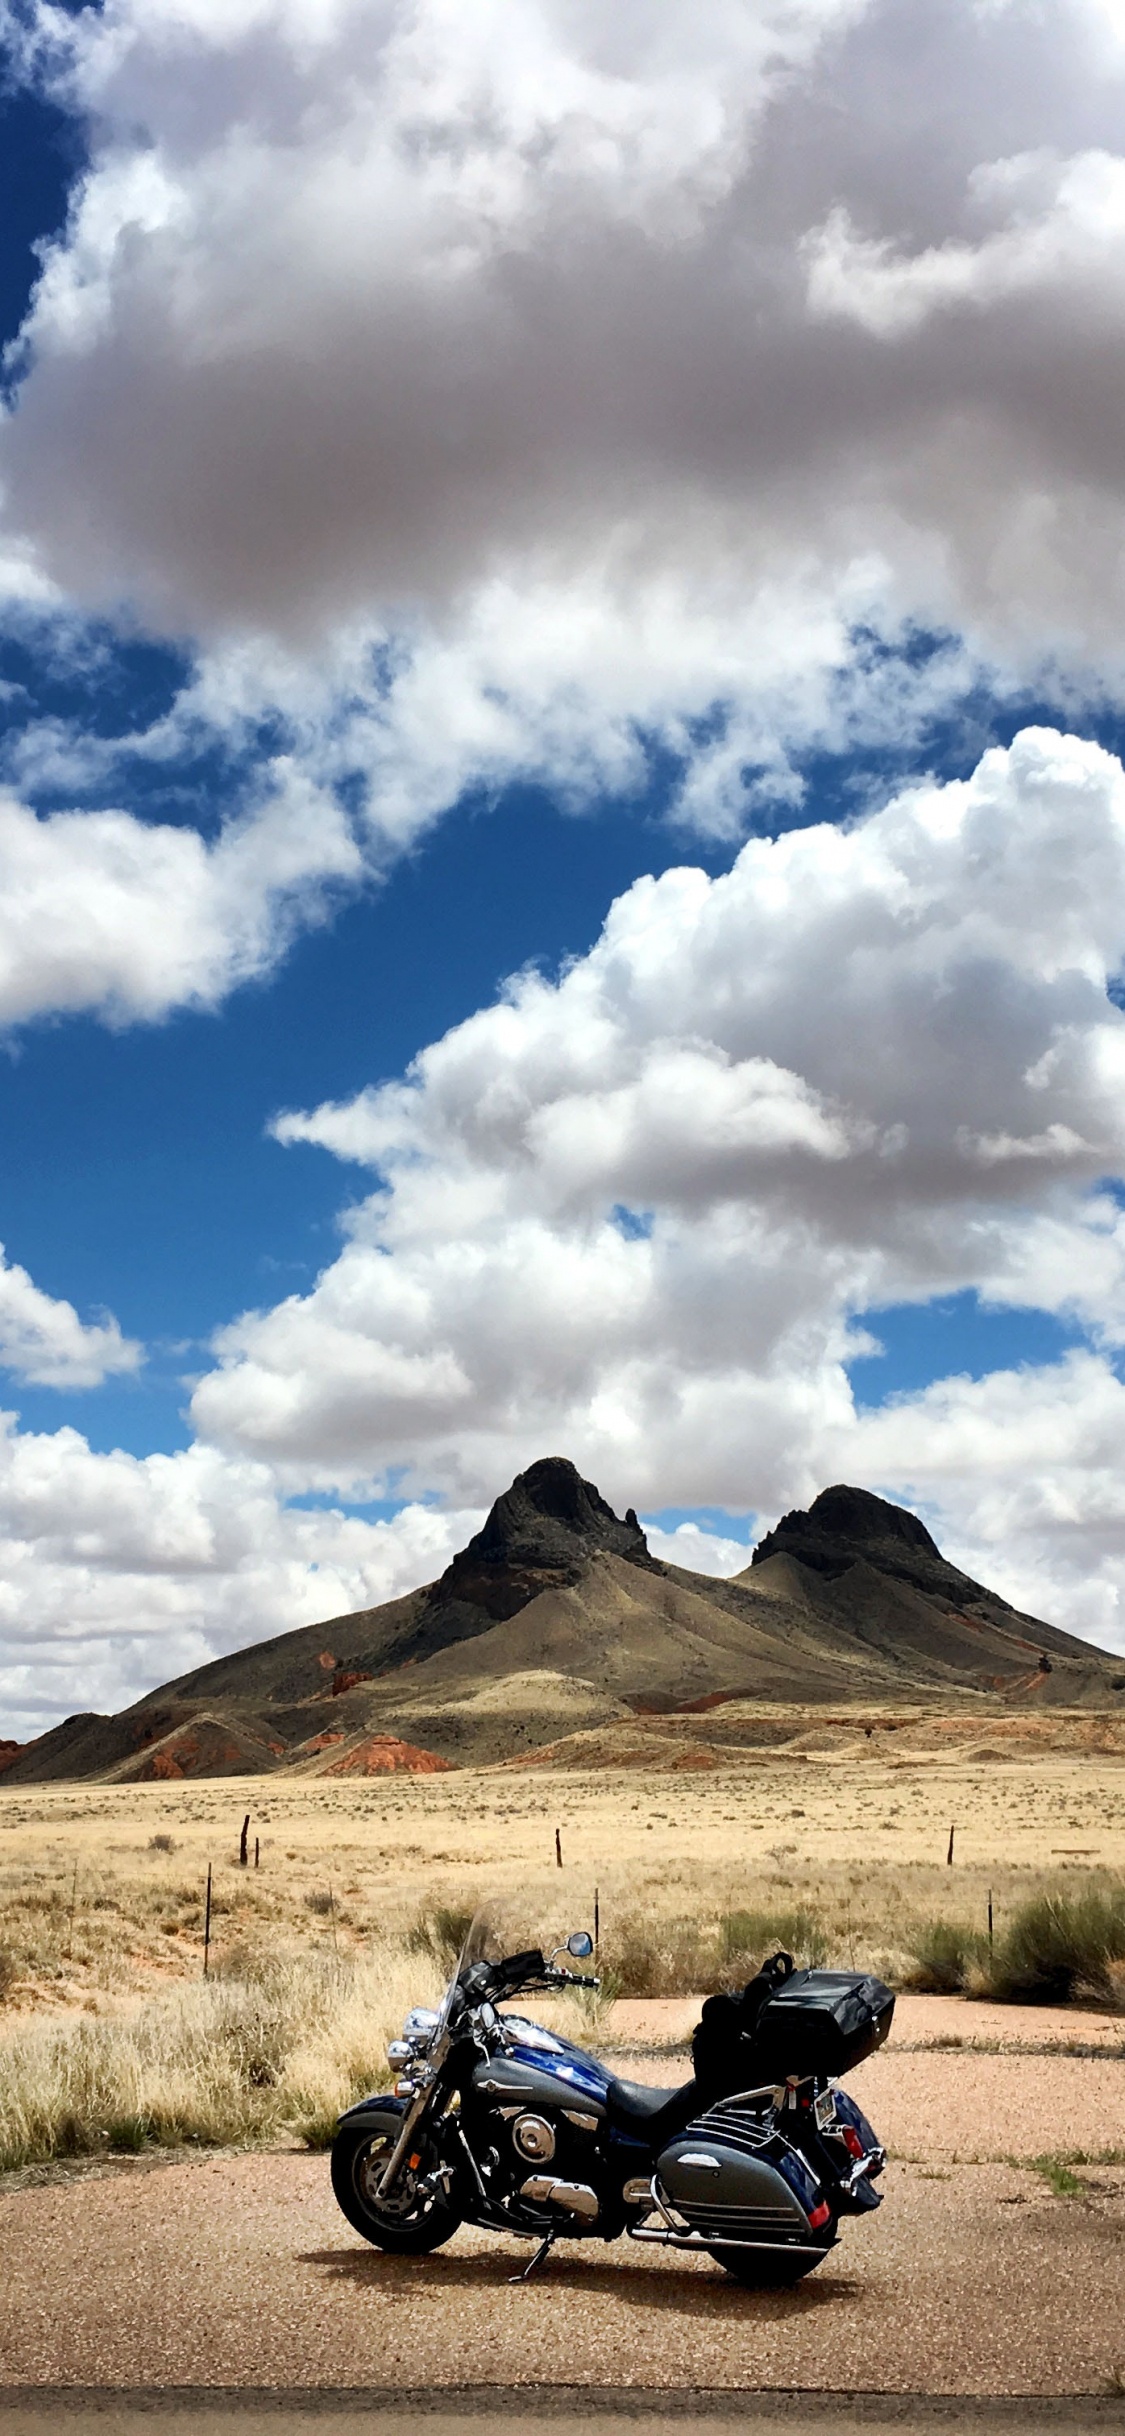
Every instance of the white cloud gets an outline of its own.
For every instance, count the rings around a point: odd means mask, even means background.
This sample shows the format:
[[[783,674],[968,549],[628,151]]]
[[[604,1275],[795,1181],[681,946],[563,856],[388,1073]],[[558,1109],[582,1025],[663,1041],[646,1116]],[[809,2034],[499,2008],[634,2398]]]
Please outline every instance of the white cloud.
[[[14,1025],[52,1011],[96,1010],[112,1021],[159,1018],[178,1005],[214,1006],[237,983],[269,967],[296,920],[315,920],[331,885],[354,881],[362,864],[343,814],[299,772],[282,764],[270,771],[271,788],[257,808],[227,825],[210,845],[193,828],[144,823],[124,811],[39,815],[12,798],[0,799],[0,1026]]]
[[[36,1286],[24,1268],[8,1261],[0,1243],[0,1366],[29,1383],[56,1388],[85,1388],[97,1386],[109,1376],[136,1371],[143,1357],[141,1346],[122,1336],[118,1323],[111,1316],[86,1326],[68,1301],[51,1297]]]
[[[64,238],[50,249],[25,338],[29,370],[0,447],[11,528],[37,580],[203,639],[206,667],[192,704],[222,724],[240,699],[291,714],[317,781],[346,767],[367,781],[377,852],[408,840],[466,787],[534,774],[575,795],[642,783],[648,742],[683,763],[682,817],[735,834],[761,798],[794,799],[793,749],[910,732],[969,675],[1121,686],[1123,505],[1118,428],[1125,294],[1121,271],[1125,57],[1115,13],[1084,0],[1049,0],[1033,11],[968,0],[710,0],[684,18],[651,0],[519,0],[467,10],[446,0],[272,0],[212,8],[197,0],[114,0],[96,12],[39,8],[24,47],[90,117],[91,161]],[[960,637],[937,667],[880,654],[920,620]]]
[[[437,1574],[483,1518],[478,1510],[444,1512],[410,1504],[388,1521],[281,1506],[266,1468],[198,1447],[174,1456],[98,1455],[73,1428],[40,1435],[18,1432],[11,1414],[0,1417],[0,1733],[20,1739],[75,1708],[120,1706],[144,1689],[251,1641],[382,1602]]]
[[[1125,1486],[1119,1452],[1125,1420],[1125,1383],[1100,1356],[1080,1351],[1053,1365],[997,1372],[980,1380],[953,1377],[864,1416],[839,1442],[840,1455],[872,1486],[893,1481],[897,1495],[919,1502],[938,1521],[946,1554],[974,1577],[988,1582],[1018,1605],[1125,1654]]]
[[[644,1525],[650,1552],[660,1560],[691,1571],[719,1577],[728,1577],[744,1570],[751,1561],[752,1541],[734,1539],[692,1521],[683,1521],[670,1530],[648,1520]]]
[[[392,1467],[466,1502],[485,1498],[541,1445],[564,1446],[619,1504],[771,1506],[816,1485],[820,1449],[853,1423],[844,1362],[863,1308],[965,1288],[1070,1315],[1109,1342],[1125,1342],[1125,1216],[1100,1181],[1125,1163],[1125,1023],[1105,987],[1125,955],[1125,773],[1108,754],[1050,731],[1029,731],[961,784],[916,786],[849,831],[810,829],[746,845],[728,876],[683,869],[637,883],[611,910],[601,940],[554,985],[532,975],[420,1055],[405,1081],[277,1122],[282,1141],[315,1143],[380,1171],[380,1189],[348,1219],[350,1240],[314,1289],[225,1329],[192,1407],[202,1435],[275,1464],[291,1486],[379,1483]]]

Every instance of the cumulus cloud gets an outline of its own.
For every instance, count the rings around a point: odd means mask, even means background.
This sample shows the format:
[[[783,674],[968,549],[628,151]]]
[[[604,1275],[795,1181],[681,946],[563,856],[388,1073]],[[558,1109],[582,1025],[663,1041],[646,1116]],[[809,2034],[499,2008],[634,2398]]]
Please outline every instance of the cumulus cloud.
[[[719,1577],[728,1577],[746,1569],[751,1559],[751,1542],[735,1539],[693,1521],[684,1521],[670,1529],[648,1519],[644,1525],[650,1551],[660,1560],[692,1571]]]
[[[10,1413],[0,1419],[0,1731],[20,1738],[78,1707],[116,1708],[145,1688],[245,1643],[384,1601],[437,1574],[482,1519],[481,1514],[411,1504],[387,1521],[280,1506],[268,1470],[252,1461],[231,1461],[204,1447],[173,1456],[98,1455],[73,1428],[50,1434],[20,1433]]]
[[[917,1502],[938,1524],[946,1553],[975,1578],[986,1580],[1016,1604],[1125,1654],[1125,1493],[1119,1451],[1125,1418],[1125,1384],[1105,1358],[1082,1350],[1055,1364],[999,1371],[977,1381],[955,1376],[864,1416],[838,1440],[838,1452],[872,1484],[893,1482],[899,1495]]]
[[[563,1445],[621,1503],[769,1508],[823,1482],[823,1449],[855,1420],[845,1366],[863,1309],[959,1289],[1069,1315],[1109,1345],[1125,1341],[1125,1215],[1104,1180],[1125,1162],[1125,1021],[1106,988],[1125,955],[1125,772],[1099,748],[1040,729],[985,757],[970,782],[915,786],[851,829],[807,829],[749,844],[722,878],[687,868],[639,881],[613,906],[598,944],[553,984],[533,974],[422,1053],[404,1081],[276,1123],[281,1141],[316,1144],[378,1171],[379,1187],[349,1221],[349,1241],[314,1289],[226,1329],[192,1407],[203,1436],[276,1465],[292,1486],[379,1483],[393,1466],[466,1502],[487,1496],[541,1445]]]
[[[0,799],[0,1026],[12,1026],[48,1012],[95,1010],[112,1021],[154,1020],[180,1005],[214,1006],[234,985],[269,967],[295,921],[315,919],[330,887],[355,880],[362,863],[344,815],[297,771],[282,765],[272,771],[273,788],[259,807],[227,825],[210,844],[193,828],[142,822],[125,811],[39,815],[13,798]]]
[[[121,0],[75,14],[42,3],[22,15],[24,57],[89,117],[91,157],[63,237],[50,248],[22,344],[23,379],[0,448],[14,549],[74,599],[133,609],[204,644],[217,713],[231,656],[273,703],[304,702],[319,758],[362,773],[379,837],[407,838],[466,787],[534,773],[577,793],[642,784],[651,743],[682,764],[681,816],[735,832],[760,799],[797,795],[793,750],[905,729],[982,665],[995,680],[1120,685],[1123,539],[1118,413],[1125,321],[1121,258],[1125,58],[1116,11],[1093,0],[1049,0],[1033,11],[971,0],[711,0],[682,19],[655,0],[455,8],[446,0],[279,0],[218,9],[197,0]],[[938,666],[882,652],[921,624],[960,638]]]
[[[37,1287],[24,1268],[8,1261],[0,1243],[0,1366],[29,1383],[56,1388],[87,1388],[97,1386],[109,1376],[136,1371],[143,1357],[141,1346],[123,1337],[117,1322],[111,1317],[85,1325],[69,1301],[53,1298]]]

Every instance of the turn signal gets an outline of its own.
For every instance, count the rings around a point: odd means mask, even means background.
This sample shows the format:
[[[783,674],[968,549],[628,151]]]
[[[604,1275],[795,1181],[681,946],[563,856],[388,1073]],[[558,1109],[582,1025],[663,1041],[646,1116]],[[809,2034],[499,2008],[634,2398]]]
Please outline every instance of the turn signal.
[[[808,2219],[811,2229],[819,2230],[828,2220],[830,2215],[830,2209],[827,2201],[822,2201],[810,2214]]]

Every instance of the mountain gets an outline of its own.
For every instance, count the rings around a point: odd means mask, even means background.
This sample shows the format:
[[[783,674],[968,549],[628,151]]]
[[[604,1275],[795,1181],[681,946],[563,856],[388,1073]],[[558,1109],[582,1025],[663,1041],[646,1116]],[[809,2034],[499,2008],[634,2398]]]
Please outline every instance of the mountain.
[[[918,1517],[867,1492],[841,1485],[825,1490],[808,1510],[786,1514],[734,1580],[717,1580],[654,1559],[632,1509],[621,1519],[569,1461],[550,1457],[522,1472],[436,1582],[393,1602],[265,1640],[181,1676],[114,1716],[77,1715],[25,1747],[3,1746],[5,1785],[87,1777],[117,1781],[276,1772],[353,1775],[519,1759],[599,1729],[632,1727],[639,1719],[707,1718],[721,1709],[725,1739],[753,1739],[739,1704],[752,1706],[760,1740],[762,1704],[817,1709],[868,1704],[1107,1709],[1125,1707],[1125,1661],[1023,1614],[949,1564]]]

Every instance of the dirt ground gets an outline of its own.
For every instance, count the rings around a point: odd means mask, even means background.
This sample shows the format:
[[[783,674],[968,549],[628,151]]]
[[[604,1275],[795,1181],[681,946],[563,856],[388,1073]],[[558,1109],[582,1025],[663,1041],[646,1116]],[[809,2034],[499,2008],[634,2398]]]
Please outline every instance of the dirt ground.
[[[847,2227],[838,2251],[796,2292],[755,2294],[735,2286],[713,2265],[621,2243],[562,2243],[537,2279],[522,2287],[507,2280],[527,2259],[526,2246],[466,2228],[430,2260],[393,2261],[361,2243],[335,2209],[323,2155],[210,2156],[162,2170],[136,2163],[0,2195],[5,2291],[0,2330],[0,2387],[56,2385],[111,2387],[616,2386],[665,2390],[728,2387],[946,2394],[1105,2394],[1125,2373],[1125,2069],[1118,2023],[1102,2053],[1053,2053],[1050,2021],[1029,2025],[1040,2053],[989,2052],[987,2008],[917,1998],[903,2005],[892,2044],[850,2079],[892,2152],[882,2210]],[[1115,2154],[1118,2162],[1073,2165],[1077,2191],[1060,2197],[1039,2160]],[[672,2056],[620,2066],[653,2081],[675,2081],[683,2067]],[[939,2045],[954,2011],[967,2046]],[[1115,2028],[1089,2018],[1089,2048]]]

